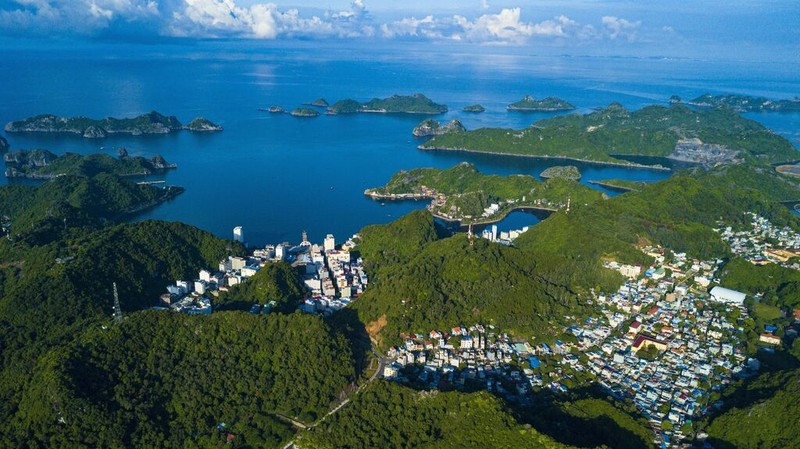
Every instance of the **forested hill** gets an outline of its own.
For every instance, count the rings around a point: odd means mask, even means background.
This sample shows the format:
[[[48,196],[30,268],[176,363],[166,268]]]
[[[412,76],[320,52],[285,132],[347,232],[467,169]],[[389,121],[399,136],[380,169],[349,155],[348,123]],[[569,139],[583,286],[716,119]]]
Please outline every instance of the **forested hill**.
[[[391,383],[379,381],[358,395],[351,405],[309,433],[301,436],[300,444],[303,448],[320,449],[381,447],[386,448],[471,448],[476,447],[497,448],[562,449],[570,447],[519,423],[505,407],[501,400],[485,392],[471,394],[417,391]]]
[[[388,225],[368,227],[362,230],[359,248],[374,282],[355,307],[374,338],[384,344],[396,342],[400,332],[423,332],[481,321],[494,324],[522,336],[553,336],[561,327],[560,317],[584,313],[589,290],[614,291],[622,281],[618,274],[602,268],[602,260],[608,258],[629,263],[647,263],[648,257],[637,247],[647,244],[658,244],[675,251],[684,251],[695,257],[713,258],[726,256],[729,249],[714,230],[720,220],[731,225],[747,221],[746,210],[757,213],[780,225],[797,225],[797,220],[780,201],[800,198],[800,192],[792,179],[765,168],[745,165],[681,173],[669,179],[611,199],[574,208],[569,212],[557,212],[519,237],[512,248],[479,239],[471,241],[464,235],[442,238],[428,212],[415,212]]]
[[[97,226],[107,222],[112,222],[126,215],[131,214],[169,199],[184,191],[179,187],[160,188],[155,186],[134,184],[115,175],[104,173],[100,173],[90,177],[82,176],[59,176],[36,187],[24,185],[11,185],[0,187],[0,217],[3,217],[4,225],[14,239],[25,240],[36,244],[58,239],[66,227]]]
[[[568,158],[626,164],[615,155],[628,155],[668,157],[674,152],[679,141],[686,139],[699,139],[701,143],[718,145],[737,153],[744,160],[761,164],[797,160],[796,150],[788,140],[772,132],[757,122],[742,117],[733,111],[725,109],[695,110],[679,105],[670,107],[650,106],[631,112],[616,103],[606,108],[589,114],[571,114],[538,121],[531,127],[520,130],[484,128],[466,132],[440,135],[419,146],[423,149],[464,150],[490,153]]]
[[[294,434],[291,428],[278,414],[311,422],[326,413],[355,375],[348,344],[343,336],[331,330],[321,318],[303,314],[252,315],[244,312],[226,312],[205,316],[189,316],[160,311],[135,313],[119,325],[94,326],[74,343],[56,349],[43,356],[20,403],[17,423],[13,430],[29,444],[42,444],[50,447],[133,448],[213,448],[230,442],[236,447],[276,447]]]
[[[359,248],[374,282],[354,306],[373,337],[384,343],[396,342],[400,332],[427,332],[434,328],[444,328],[481,321],[496,324],[507,330],[523,335],[550,335],[561,328],[558,317],[581,312],[585,306],[585,285],[603,285],[610,289],[620,281],[619,275],[600,268],[599,264],[579,262],[561,271],[539,269],[540,262],[533,253],[477,239],[470,241],[464,234],[442,238],[428,211],[417,211],[387,225],[371,226],[362,230]],[[580,272],[584,282],[571,285],[574,272]]]

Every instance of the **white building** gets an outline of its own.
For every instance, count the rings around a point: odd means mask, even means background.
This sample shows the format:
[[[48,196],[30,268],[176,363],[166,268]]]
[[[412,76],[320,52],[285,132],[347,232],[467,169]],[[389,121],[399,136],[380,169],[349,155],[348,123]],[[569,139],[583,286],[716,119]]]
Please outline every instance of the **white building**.
[[[324,251],[330,251],[335,250],[335,240],[333,235],[331,234],[327,234],[326,238],[324,239],[323,246]]]
[[[710,293],[712,299],[716,301],[731,304],[738,305],[742,305],[747,294],[737,291],[718,286],[715,286]]]
[[[239,243],[244,243],[243,227],[239,226],[233,228],[233,237],[234,241],[241,242]]]
[[[283,260],[285,257],[285,248],[283,244],[279,244],[275,246],[275,259],[278,260]]]

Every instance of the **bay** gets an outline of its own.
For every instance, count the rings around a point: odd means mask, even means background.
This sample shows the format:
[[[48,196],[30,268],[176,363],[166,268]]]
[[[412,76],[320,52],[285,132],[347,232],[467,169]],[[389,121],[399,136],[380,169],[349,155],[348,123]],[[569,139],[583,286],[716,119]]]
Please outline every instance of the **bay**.
[[[519,49],[502,49],[465,45],[397,44],[377,46],[309,43],[239,42],[214,41],[185,45],[112,45],[90,44],[51,49],[8,49],[0,60],[3,100],[0,104],[0,122],[41,114],[130,117],[153,110],[176,116],[184,123],[199,115],[225,126],[224,132],[211,134],[178,133],[164,136],[116,136],[96,141],[73,136],[5,134],[13,149],[47,148],[58,154],[104,152],[115,155],[117,147],[126,147],[131,155],[162,155],[180,168],[155,178],[186,187],[186,193],[135,218],[183,221],[230,239],[233,226],[244,226],[247,242],[255,245],[298,240],[303,229],[314,242],[333,232],[340,241],[368,224],[388,222],[426,204],[421,202],[376,202],[363,197],[364,189],[382,185],[398,170],[425,167],[447,168],[465,160],[475,164],[482,172],[505,175],[519,173],[536,176],[549,166],[566,164],[562,161],[419,150],[410,130],[424,118],[419,116],[366,114],[299,118],[257,110],[275,104],[289,110],[321,97],[331,103],[342,98],[366,99],[419,92],[451,108],[437,120],[460,119],[468,129],[497,126],[519,128],[555,114],[508,112],[504,106],[526,95],[563,97],[584,113],[616,101],[633,110],[651,104],[664,104],[672,93],[690,99],[703,93],[739,93],[788,99],[799,94],[800,86],[790,63],[773,63],[547,55],[530,55]],[[617,178],[653,182],[670,176],[669,172],[575,163],[581,170],[584,181]],[[797,144],[800,114],[748,114]],[[488,110],[481,114],[464,113],[460,109],[478,102]]]

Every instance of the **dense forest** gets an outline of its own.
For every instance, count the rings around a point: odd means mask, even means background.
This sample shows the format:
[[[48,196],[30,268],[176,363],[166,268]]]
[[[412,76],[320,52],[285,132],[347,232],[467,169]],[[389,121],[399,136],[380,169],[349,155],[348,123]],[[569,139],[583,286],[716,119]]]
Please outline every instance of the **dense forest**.
[[[290,315],[253,315],[241,312],[226,312],[200,317],[153,311],[133,314],[118,325],[92,326],[76,341],[43,356],[22,399],[13,429],[33,446],[75,448],[153,448],[213,448],[233,436],[239,447],[272,447],[292,436],[289,426],[277,414],[310,422],[325,413],[355,375],[347,342],[343,336],[332,331],[320,318],[298,313]]]
[[[558,442],[517,421],[500,400],[485,392],[467,394],[455,392],[436,392],[418,391],[383,381],[377,381],[360,393],[348,406],[312,431],[301,435],[300,446],[307,449],[361,448],[375,447],[390,448],[522,448],[553,449],[570,447]]]

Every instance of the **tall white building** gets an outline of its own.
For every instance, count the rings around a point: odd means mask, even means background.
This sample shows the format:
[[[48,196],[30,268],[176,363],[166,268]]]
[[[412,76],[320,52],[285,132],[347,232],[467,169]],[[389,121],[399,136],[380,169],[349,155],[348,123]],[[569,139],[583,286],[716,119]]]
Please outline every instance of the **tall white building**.
[[[497,241],[497,232],[498,230],[497,225],[492,225],[491,229],[492,233],[492,241]]]
[[[233,240],[241,243],[244,243],[243,227],[242,226],[238,226],[233,228]]]
[[[324,251],[334,250],[335,248],[335,240],[333,235],[331,234],[327,234],[326,238],[324,239],[323,246]]]
[[[275,259],[279,260],[283,260],[285,257],[285,248],[283,244],[279,244],[275,246]]]

